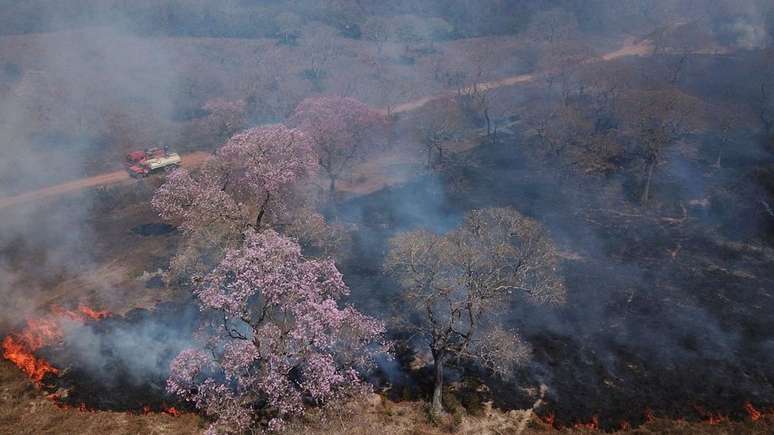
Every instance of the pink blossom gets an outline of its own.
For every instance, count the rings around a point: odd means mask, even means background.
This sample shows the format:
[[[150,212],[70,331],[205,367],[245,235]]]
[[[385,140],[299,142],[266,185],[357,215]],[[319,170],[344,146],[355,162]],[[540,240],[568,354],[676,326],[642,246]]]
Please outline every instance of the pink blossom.
[[[304,402],[324,403],[358,390],[362,384],[357,369],[367,367],[379,347],[384,330],[382,323],[359,312],[350,306],[340,308],[336,299],[350,292],[332,261],[304,258],[298,243],[269,229],[258,232],[251,229],[245,232],[241,248],[227,250],[223,259],[202,281],[195,291],[202,309],[224,321],[212,328],[209,342],[216,358],[208,362],[203,352],[188,351],[181,353],[172,365],[172,374],[168,383],[169,391],[194,402],[198,408],[218,419],[216,424],[224,430],[245,430],[245,415],[250,417],[249,425],[259,424],[261,420],[254,410],[261,404],[267,404],[259,414],[270,417],[264,426],[272,431],[282,427],[284,419],[304,413]],[[202,381],[204,366],[211,367],[211,376]]]
[[[386,136],[387,120],[383,114],[370,108],[361,102],[352,98],[332,96],[309,97],[299,104],[290,120],[290,125],[296,126],[309,136],[319,159],[319,164],[331,181],[331,190],[335,190],[335,181],[359,159],[372,149],[379,140]]]
[[[199,172],[193,174],[182,168],[171,173],[164,184],[157,190],[152,200],[152,205],[164,219],[177,223],[186,232],[210,229],[216,226],[239,233],[251,225],[258,225],[264,215],[284,210],[292,199],[291,187],[316,168],[316,162],[310,140],[302,133],[280,124],[252,128],[235,135],[224,144],[215,155],[209,158]]]

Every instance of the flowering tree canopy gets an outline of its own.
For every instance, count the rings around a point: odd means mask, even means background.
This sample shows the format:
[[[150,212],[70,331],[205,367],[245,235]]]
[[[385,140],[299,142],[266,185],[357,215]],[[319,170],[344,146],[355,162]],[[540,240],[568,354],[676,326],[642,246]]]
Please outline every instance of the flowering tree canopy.
[[[387,120],[385,116],[353,98],[333,96],[309,97],[299,104],[290,120],[291,125],[300,128],[309,136],[317,153],[320,167],[324,170],[330,181],[330,190],[332,194],[335,189],[335,182],[345,171],[349,170],[355,161],[363,156],[385,131]]]
[[[171,173],[165,184],[158,189],[152,201],[153,205],[165,219],[179,223],[183,231],[191,231],[217,224],[225,225],[241,233],[247,226],[260,226],[263,218],[268,212],[279,213],[293,197],[289,193],[295,182],[308,174],[316,165],[311,143],[303,133],[280,124],[253,128],[232,136],[195,176],[183,168]]]
[[[336,300],[349,292],[332,260],[305,259],[298,243],[271,230],[259,232],[248,229],[241,248],[228,250],[220,264],[200,282],[195,291],[202,310],[212,314],[212,321],[205,333],[206,341],[202,348],[183,351],[173,362],[167,385],[169,391],[187,400],[216,420],[210,430],[241,433],[264,422],[270,430],[281,429],[284,419],[302,413],[304,403],[323,404],[362,390],[365,386],[361,381],[357,370],[370,364],[384,330],[383,324],[348,306],[340,309]]]
[[[278,124],[249,129],[233,136],[196,172],[180,169],[169,174],[165,182],[156,192],[151,203],[164,219],[178,225],[186,237],[171,265],[173,277],[197,279],[207,272],[221,257],[224,249],[240,245],[245,229],[266,227],[281,221],[293,221],[296,209],[306,207],[308,197],[303,192],[300,181],[316,168],[316,160],[308,137],[298,130]]]

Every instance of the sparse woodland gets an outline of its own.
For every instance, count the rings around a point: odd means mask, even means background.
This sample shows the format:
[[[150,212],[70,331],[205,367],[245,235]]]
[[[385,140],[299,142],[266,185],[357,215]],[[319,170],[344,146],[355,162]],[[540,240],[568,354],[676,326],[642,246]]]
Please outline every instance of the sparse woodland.
[[[773,328],[774,248],[774,5],[765,0],[564,0],[487,0],[163,1],[32,0],[0,3],[0,290],[7,306],[0,310],[4,362],[0,369],[0,425],[13,433],[75,433],[81,428],[89,433],[522,433],[583,430],[766,434],[774,424]],[[182,166],[133,180],[124,171],[127,152],[165,146],[182,155]],[[24,363],[49,373],[26,381]]]

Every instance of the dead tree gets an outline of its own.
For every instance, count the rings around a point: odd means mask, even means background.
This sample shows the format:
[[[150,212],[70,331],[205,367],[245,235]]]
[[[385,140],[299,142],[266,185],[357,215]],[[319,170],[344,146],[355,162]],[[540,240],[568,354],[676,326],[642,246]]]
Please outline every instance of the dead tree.
[[[702,113],[700,100],[674,89],[663,89],[654,91],[635,92],[628,94],[628,101],[622,111],[622,117],[627,124],[625,128],[637,144],[635,154],[642,161],[644,170],[644,182],[640,200],[643,205],[649,202],[652,183],[657,167],[664,162],[669,150],[682,136],[699,123]]]
[[[418,140],[422,145],[426,154],[426,168],[431,169],[437,164],[443,164],[445,157],[445,150],[448,145],[462,135],[466,127],[465,117],[457,101],[451,98],[442,98],[427,103],[416,117],[416,135]]]

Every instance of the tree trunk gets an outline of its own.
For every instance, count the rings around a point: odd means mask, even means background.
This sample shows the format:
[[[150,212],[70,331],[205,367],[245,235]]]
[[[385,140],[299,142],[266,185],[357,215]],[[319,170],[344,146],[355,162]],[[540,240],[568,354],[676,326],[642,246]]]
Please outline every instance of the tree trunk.
[[[266,207],[270,199],[270,194],[271,193],[267,192],[264,200],[259,210],[257,217],[256,216],[255,229],[257,231],[259,231],[262,219],[265,213],[266,209]]]
[[[336,185],[336,181],[337,177],[332,175],[328,178],[330,179],[329,188],[329,193],[332,200],[336,199],[335,198]]]
[[[649,199],[650,190],[652,178],[655,166],[655,162],[651,162],[648,167],[647,177],[643,193],[642,192],[641,203],[643,205],[647,203]]]
[[[434,388],[432,400],[432,406],[431,411],[434,416],[437,416],[443,414],[442,392],[443,388],[443,372],[444,356],[440,354],[434,353],[434,371],[435,375],[434,384]]]
[[[487,137],[491,137],[491,122],[488,110],[488,108],[483,110],[483,114],[485,119],[487,132]]]
[[[716,168],[720,169],[721,167],[722,150],[718,154],[716,161],[713,166]]]

